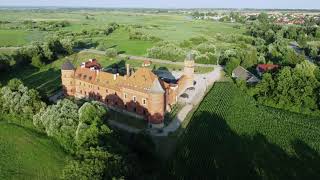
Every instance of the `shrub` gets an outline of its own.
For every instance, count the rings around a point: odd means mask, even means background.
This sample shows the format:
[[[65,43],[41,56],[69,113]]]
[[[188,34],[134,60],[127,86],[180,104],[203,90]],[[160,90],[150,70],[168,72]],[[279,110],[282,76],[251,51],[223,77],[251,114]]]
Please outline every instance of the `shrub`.
[[[118,55],[118,51],[114,48],[110,48],[106,50],[106,56],[111,57],[116,57]]]
[[[216,47],[212,44],[208,42],[204,42],[206,43],[202,43],[197,46],[196,49],[197,50],[202,53],[206,53],[209,52],[214,54],[216,51]]]
[[[32,57],[31,64],[35,67],[40,67],[44,66],[45,62],[44,64],[43,59],[41,56],[42,55],[34,55],[36,56]]]
[[[198,55],[197,57],[196,55],[196,62],[202,64],[215,64],[217,63],[217,59],[216,55],[210,52],[207,53]]]
[[[178,46],[172,43],[164,42],[160,42],[162,43],[159,43],[155,46],[147,50],[147,56],[153,58],[161,59],[174,60],[172,61],[178,60],[182,60],[184,59],[186,54],[185,50],[184,50]]]

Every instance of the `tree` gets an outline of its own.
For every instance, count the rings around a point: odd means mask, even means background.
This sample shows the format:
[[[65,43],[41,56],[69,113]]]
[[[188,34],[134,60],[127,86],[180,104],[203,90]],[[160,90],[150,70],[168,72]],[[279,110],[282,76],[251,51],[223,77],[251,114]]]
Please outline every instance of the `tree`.
[[[255,48],[251,48],[246,50],[245,50],[241,52],[241,65],[245,68],[249,68],[257,64],[258,62],[258,53],[256,49]]]
[[[231,75],[233,70],[240,65],[240,60],[233,57],[227,62],[225,69],[225,70],[229,76],[230,75]]]
[[[303,34],[299,34],[297,40],[298,43],[300,47],[303,47],[307,45],[307,39],[306,34],[302,33]]]
[[[159,43],[158,43],[153,47],[147,50],[147,56],[152,58],[163,59],[172,60],[174,61],[179,60],[183,60],[185,57],[186,53],[183,49],[176,45],[176,44],[164,41]]]
[[[234,49],[229,49],[225,51],[221,54],[221,55],[219,59],[219,64],[222,65],[226,65],[227,62],[230,61],[231,58],[234,57],[236,58],[237,56],[237,51]]]
[[[109,48],[108,50],[107,48],[105,55],[106,53],[106,56],[113,58],[117,56],[118,55],[118,51],[114,48]]]
[[[264,74],[261,82],[257,84],[253,91],[253,95],[257,98],[259,102],[263,103],[269,106],[280,108],[296,112],[308,114],[312,114],[314,113],[319,114],[319,106],[317,103],[318,93],[318,89],[320,85],[316,75],[317,69],[314,64],[307,61],[303,61],[294,68],[289,67],[285,67],[278,73],[273,76],[268,73]]]
[[[35,67],[40,67],[44,66],[43,57],[40,55],[36,55],[32,57],[31,64]]]
[[[48,136],[55,137],[66,150],[73,152],[75,148],[75,144],[74,139],[79,120],[78,110],[78,106],[74,103],[67,99],[63,99],[65,100],[60,101],[55,105],[48,106],[46,109],[43,109],[37,114],[33,117],[33,123],[37,128],[42,129],[46,132]]]
[[[78,148],[81,147],[81,148],[86,147],[84,148],[93,147],[97,147],[102,139],[106,139],[107,137],[111,132],[111,130],[106,126],[103,123],[106,113],[106,111],[104,107],[95,102],[91,103],[87,103],[83,104],[79,110],[79,123],[76,131],[75,138]]]
[[[259,14],[257,19],[258,19],[259,22],[264,23],[268,23],[269,22],[269,18],[267,13],[263,12]]]
[[[19,79],[16,78],[12,79],[9,81],[7,86],[13,91],[17,91],[20,85],[23,85],[22,81]]]
[[[214,54],[216,51],[216,47],[212,44],[208,42],[204,42],[206,43],[202,43],[197,46],[196,49],[197,50],[202,53],[209,53],[209,52]]]
[[[3,72],[8,70],[10,66],[10,58],[7,56],[3,54],[0,54],[0,72]]]
[[[33,89],[29,89],[25,86],[23,85],[21,81],[17,79],[14,79],[9,81],[8,85],[1,88],[0,93],[0,102],[1,102],[0,106],[0,110],[1,112],[6,114],[10,114],[17,117],[22,117],[26,120],[30,120],[31,117],[37,113],[44,107],[45,107],[45,103],[42,102],[38,92],[37,91]]]

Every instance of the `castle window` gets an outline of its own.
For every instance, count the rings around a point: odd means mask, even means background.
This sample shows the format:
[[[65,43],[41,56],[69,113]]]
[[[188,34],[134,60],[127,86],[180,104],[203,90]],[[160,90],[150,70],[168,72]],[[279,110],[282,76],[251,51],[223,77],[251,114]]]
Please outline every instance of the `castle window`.
[[[108,89],[106,89],[106,93],[108,93]]]
[[[133,101],[136,102],[136,96],[133,96]]]
[[[101,90],[99,89],[101,88],[97,87],[98,90]]]
[[[128,98],[127,97],[127,94],[125,92],[124,94],[124,99]]]
[[[82,94],[82,90],[80,90],[81,95]]]
[[[143,98],[142,101],[143,105],[147,105],[145,104],[147,103],[145,98]]]

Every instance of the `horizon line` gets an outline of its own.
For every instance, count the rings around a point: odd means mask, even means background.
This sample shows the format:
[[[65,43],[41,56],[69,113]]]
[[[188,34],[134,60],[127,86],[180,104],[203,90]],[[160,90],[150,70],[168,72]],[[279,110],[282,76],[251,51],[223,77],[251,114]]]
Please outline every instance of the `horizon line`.
[[[225,9],[248,10],[315,10],[320,11],[320,8],[316,9],[318,8],[257,8],[249,7],[245,8],[225,7],[193,7],[195,8],[187,7],[129,7],[109,6],[101,7],[89,6],[65,6],[61,5],[57,6],[43,6],[39,5],[37,6],[21,5],[16,5],[4,6],[0,5],[0,8],[62,8],[60,9],[66,8],[79,9],[83,8],[88,9],[156,9],[175,10],[184,9],[188,10],[197,9],[217,9],[217,10],[221,9]]]

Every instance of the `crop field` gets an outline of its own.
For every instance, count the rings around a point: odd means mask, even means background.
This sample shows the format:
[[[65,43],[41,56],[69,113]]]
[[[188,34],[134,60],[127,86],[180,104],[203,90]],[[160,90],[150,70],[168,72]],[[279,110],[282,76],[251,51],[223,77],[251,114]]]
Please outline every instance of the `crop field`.
[[[170,174],[176,179],[320,179],[320,145],[319,141],[320,133],[320,124],[317,117],[311,117],[280,110],[257,105],[252,98],[246,95],[232,83],[225,82],[215,84],[193,115],[178,144],[177,149],[170,164]]]
[[[64,166],[67,157],[58,144],[53,142],[54,141],[43,134],[40,134],[31,129],[24,128],[13,124],[9,124],[3,120],[0,120],[0,179],[58,179]]]

